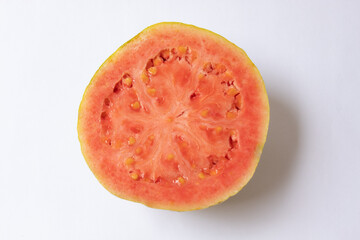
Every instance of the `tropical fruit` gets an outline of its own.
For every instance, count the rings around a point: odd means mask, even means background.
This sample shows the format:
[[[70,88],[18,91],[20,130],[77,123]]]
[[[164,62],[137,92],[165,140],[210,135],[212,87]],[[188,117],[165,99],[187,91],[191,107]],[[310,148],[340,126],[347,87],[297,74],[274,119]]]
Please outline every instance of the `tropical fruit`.
[[[147,28],[122,46],[106,60],[96,73],[86,89],[80,106],[78,120],[78,132],[82,152],[89,167],[101,184],[112,193],[121,198],[142,203],[150,207],[181,211],[200,209],[216,204],[237,193],[251,178],[258,163],[266,138],[269,119],[269,104],[264,84],[258,70],[242,49],[215,33],[190,25],[179,23],[159,23]]]

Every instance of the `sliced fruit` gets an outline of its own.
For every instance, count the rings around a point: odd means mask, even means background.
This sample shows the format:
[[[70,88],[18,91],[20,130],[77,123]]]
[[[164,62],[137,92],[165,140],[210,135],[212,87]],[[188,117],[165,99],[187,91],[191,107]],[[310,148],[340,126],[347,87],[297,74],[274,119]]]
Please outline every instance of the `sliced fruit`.
[[[91,170],[103,186],[116,196],[145,204],[150,207],[181,211],[205,208],[218,203],[237,193],[251,178],[258,163],[267,133],[269,118],[269,104],[264,84],[257,69],[247,56],[244,51],[222,37],[207,30],[180,23],[160,23],[149,27],[118,49],[113,55],[109,57],[96,73],[85,92],[79,110],[78,131],[82,152]]]

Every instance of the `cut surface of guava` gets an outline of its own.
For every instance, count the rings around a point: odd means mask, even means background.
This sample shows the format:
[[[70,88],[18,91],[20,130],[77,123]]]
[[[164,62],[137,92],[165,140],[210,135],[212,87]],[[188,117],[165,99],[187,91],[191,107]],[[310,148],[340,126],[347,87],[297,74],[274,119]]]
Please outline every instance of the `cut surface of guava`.
[[[269,119],[269,105],[266,90],[259,72],[244,51],[222,37],[205,29],[180,23],[159,23],[147,28],[121,47],[105,61],[96,73],[86,89],[79,109],[78,124],[78,133],[83,155],[89,167],[101,184],[112,193],[121,198],[142,203],[150,207],[180,211],[202,209],[220,202],[237,193],[251,178],[258,163],[266,138]]]

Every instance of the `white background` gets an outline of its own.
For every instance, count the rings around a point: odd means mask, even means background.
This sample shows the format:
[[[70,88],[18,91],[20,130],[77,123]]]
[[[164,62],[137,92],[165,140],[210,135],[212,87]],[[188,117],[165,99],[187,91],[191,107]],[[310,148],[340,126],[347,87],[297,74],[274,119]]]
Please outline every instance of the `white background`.
[[[28,239],[256,239],[360,239],[360,140],[360,24],[360,1],[186,1],[20,1],[0,0],[0,226],[0,240]],[[221,205],[198,211],[181,213],[153,209],[114,197],[99,184],[88,168],[81,154],[76,132],[77,112],[82,95],[90,79],[102,62],[121,45],[149,25],[161,21],[178,21],[193,24],[217,32],[244,49],[262,73],[269,94],[271,109],[271,120],[268,138],[260,164],[252,180],[241,192]]]

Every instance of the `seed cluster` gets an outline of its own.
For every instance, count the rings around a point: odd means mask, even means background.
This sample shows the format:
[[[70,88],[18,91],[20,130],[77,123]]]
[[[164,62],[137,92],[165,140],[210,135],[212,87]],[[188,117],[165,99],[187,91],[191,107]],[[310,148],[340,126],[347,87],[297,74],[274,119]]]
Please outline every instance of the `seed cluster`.
[[[197,53],[186,46],[179,46],[174,48],[163,49],[155,56],[149,60],[139,76],[132,76],[128,73],[124,73],[119,80],[114,86],[110,95],[104,99],[100,119],[102,126],[102,139],[105,144],[110,146],[115,149],[119,149],[123,147],[127,147],[130,156],[121,156],[121,160],[128,171],[130,179],[137,181],[141,180],[151,183],[171,183],[180,186],[186,185],[190,176],[184,176],[179,169],[178,176],[172,179],[167,179],[162,176],[158,176],[151,178],[146,171],[142,171],[138,164],[138,162],[146,158],[148,153],[154,144],[155,139],[155,135],[151,134],[146,137],[145,143],[140,144],[140,138],[145,136],[140,136],[141,128],[134,126],[129,128],[135,135],[125,136],[127,140],[123,141],[111,139],[111,132],[117,130],[112,128],[112,123],[110,114],[110,109],[116,105],[113,95],[119,94],[126,88],[130,90],[134,87],[134,81],[139,81],[145,89],[146,94],[152,98],[156,98],[160,101],[166,101],[151,84],[152,78],[158,74],[161,69],[161,65],[175,61],[185,61],[191,66],[198,58]],[[205,62],[197,75],[199,84],[207,80],[208,76],[217,76],[221,81],[222,91],[224,96],[232,101],[231,107],[225,113],[223,117],[230,121],[237,118],[242,107],[242,101],[239,88],[234,83],[234,78],[224,65],[220,63]],[[229,154],[233,149],[238,147],[238,137],[236,131],[220,125],[211,127],[204,125],[200,125],[200,129],[205,131],[208,136],[221,137],[228,136],[229,142],[229,147],[227,152],[220,156],[210,155],[206,158],[209,164],[205,167],[197,168],[195,163],[191,163],[192,170],[199,181],[220,174],[225,165],[231,158]],[[175,152],[164,153],[162,157],[166,161],[175,163],[185,158],[191,150],[191,144],[180,137],[176,140],[176,144],[182,156],[178,156]],[[133,114],[139,114],[138,112],[144,111],[144,107],[139,99],[127,103],[129,108]],[[199,121],[213,118],[213,113],[210,108],[205,107],[198,112]],[[198,99],[200,95],[200,90],[195,90],[190,96],[190,100],[194,101]],[[169,124],[173,124],[175,117],[170,117],[166,119]],[[183,112],[175,118],[182,117]]]

